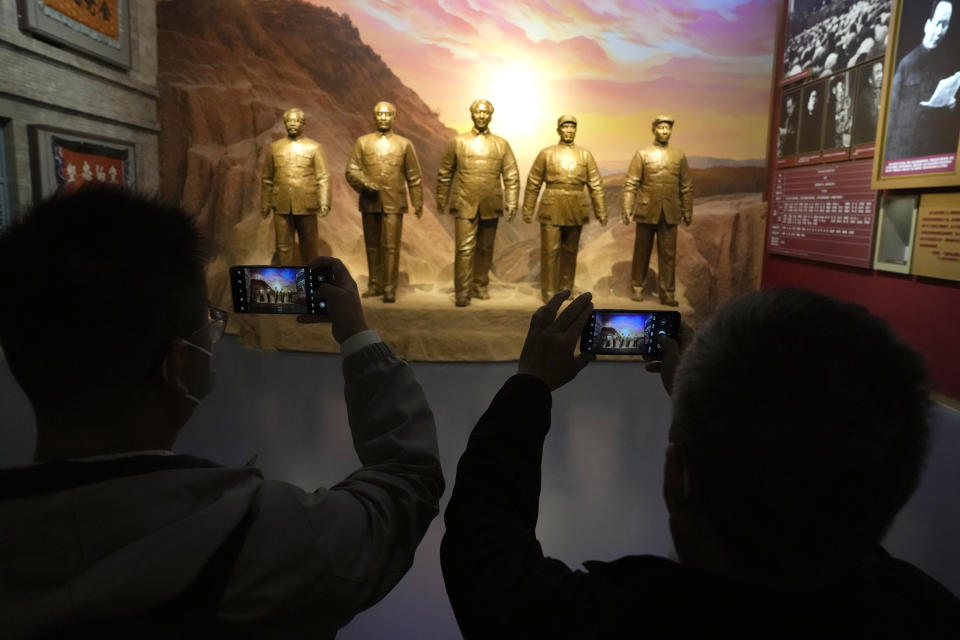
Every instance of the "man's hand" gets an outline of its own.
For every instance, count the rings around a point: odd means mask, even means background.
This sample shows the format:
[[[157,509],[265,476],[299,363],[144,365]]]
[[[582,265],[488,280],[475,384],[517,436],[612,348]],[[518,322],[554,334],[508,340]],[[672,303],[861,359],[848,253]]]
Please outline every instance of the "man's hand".
[[[321,206],[320,210],[319,211],[319,215],[320,217],[324,217],[328,215],[331,211],[331,207],[329,205],[325,206]]]
[[[573,351],[593,310],[590,293],[585,293],[576,298],[558,317],[557,312],[563,301],[569,297],[570,291],[564,290],[555,295],[549,302],[534,313],[519,361],[518,373],[532,375],[544,381],[552,391],[573,379],[596,356],[583,353],[574,356]]]
[[[262,209],[262,218],[265,219],[275,212],[275,207],[270,206],[272,207],[267,207]]]
[[[418,207],[414,209],[414,213],[415,215],[418,219],[422,218],[423,212],[422,207]]]
[[[348,338],[369,328],[366,323],[357,286],[344,264],[338,259],[330,257],[319,257],[309,263],[314,269],[326,267],[330,268],[333,276],[332,281],[319,285],[316,291],[317,297],[326,301],[326,313],[332,325],[333,336],[340,345]],[[296,319],[301,323],[315,323],[325,319],[310,315],[301,315]]]
[[[511,207],[507,206],[506,211],[508,217],[508,221],[512,221],[516,215],[517,211],[517,207],[515,206]]]
[[[661,381],[668,395],[672,393],[673,382],[676,370],[679,364],[680,356],[680,351],[679,344],[673,339],[665,335],[658,335],[657,339],[662,349],[663,356],[662,360],[655,361],[648,363],[645,367],[647,371],[654,372],[659,372],[661,375]]]

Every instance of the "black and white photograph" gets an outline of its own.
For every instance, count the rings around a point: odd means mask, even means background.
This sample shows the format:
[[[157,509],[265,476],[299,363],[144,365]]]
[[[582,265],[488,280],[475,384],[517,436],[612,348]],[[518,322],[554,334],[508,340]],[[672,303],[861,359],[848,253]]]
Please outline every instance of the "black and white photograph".
[[[828,103],[824,128],[823,149],[838,149],[850,147],[851,142],[853,114],[853,96],[851,80],[854,74],[851,70],[837,75],[828,80],[829,91],[826,97]]]
[[[956,155],[960,134],[960,110],[957,105],[957,93],[960,88],[960,21],[960,0],[936,0],[932,2],[903,2],[897,31],[894,72],[890,92],[884,151],[885,174],[906,172],[888,166],[891,161],[947,155]],[[948,168],[930,165],[928,173]]]
[[[798,153],[802,154],[816,152],[822,149],[822,143],[826,81],[820,81],[803,87],[801,94],[801,109],[799,135]]]
[[[797,153],[798,136],[800,109],[800,90],[785,92],[781,99],[781,103],[778,129],[777,158],[792,156]]]
[[[860,145],[869,144],[875,141],[882,95],[881,94],[883,75],[883,60],[878,60],[861,66],[857,70],[855,112],[853,121],[852,140],[852,145]]]
[[[783,78],[790,78],[809,70],[813,78],[820,78],[844,70],[871,59],[884,56],[888,40],[891,0],[789,0],[788,7],[787,37],[783,66]]]

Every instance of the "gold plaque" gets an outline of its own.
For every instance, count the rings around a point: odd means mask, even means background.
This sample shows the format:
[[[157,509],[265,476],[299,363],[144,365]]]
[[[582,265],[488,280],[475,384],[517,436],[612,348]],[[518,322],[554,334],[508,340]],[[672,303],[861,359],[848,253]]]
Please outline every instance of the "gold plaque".
[[[912,271],[915,275],[960,281],[960,193],[938,193],[921,195],[917,226]]]

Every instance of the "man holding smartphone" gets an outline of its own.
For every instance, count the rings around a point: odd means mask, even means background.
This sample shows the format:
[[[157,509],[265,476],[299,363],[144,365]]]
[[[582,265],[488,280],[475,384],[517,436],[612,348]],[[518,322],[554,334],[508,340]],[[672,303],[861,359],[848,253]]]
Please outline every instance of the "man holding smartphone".
[[[433,415],[409,365],[367,327],[356,284],[340,260],[319,257],[310,266],[332,271],[333,281],[320,285],[335,339],[341,344],[348,425],[362,467],[333,487],[306,491],[288,483],[266,480],[256,467],[230,468],[170,450],[180,430],[213,387],[211,364],[213,344],[222,335],[227,313],[208,307],[203,246],[191,218],[180,209],[122,191],[91,188],[43,202],[0,237],[0,342],[11,371],[29,399],[36,415],[37,441],[33,464],[0,470],[0,566],[0,633],[5,637],[232,637],[331,637],[356,614],[381,599],[410,568],[418,544],[436,513],[443,486]],[[56,283],[58,308],[71,309],[69,320],[50,310],[50,283]],[[98,296],[103,289],[125,291],[123,298]]]
[[[923,360],[881,321],[856,305],[795,289],[754,292],[722,309],[704,326],[678,365],[678,344],[664,339],[663,383],[673,400],[673,418],[666,444],[662,489],[678,561],[642,554],[606,562],[590,561],[579,571],[545,555],[536,535],[543,446],[551,421],[551,393],[573,379],[594,357],[572,352],[592,311],[590,294],[582,294],[558,315],[566,290],[534,314],[516,374],[504,384],[471,434],[446,512],[441,561],[447,591],[464,638],[781,637],[883,637],[953,638],[960,627],[960,601],[941,585],[911,565],[891,557],[878,543],[918,483],[927,446],[929,393]],[[817,379],[817,391],[798,400],[796,391]]]

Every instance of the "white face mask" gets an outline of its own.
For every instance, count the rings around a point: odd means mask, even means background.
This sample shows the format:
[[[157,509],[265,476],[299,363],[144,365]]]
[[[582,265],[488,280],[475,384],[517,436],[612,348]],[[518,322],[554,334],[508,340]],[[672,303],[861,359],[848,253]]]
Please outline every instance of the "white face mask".
[[[211,367],[208,371],[206,388],[198,392],[199,395],[192,394],[189,390],[183,396],[198,405],[215,388],[216,374],[215,370]],[[185,339],[179,339],[178,342],[181,342],[194,349],[204,354],[212,359],[212,352]],[[163,378],[166,382],[170,383],[167,373],[167,356],[165,356],[162,367]]]

